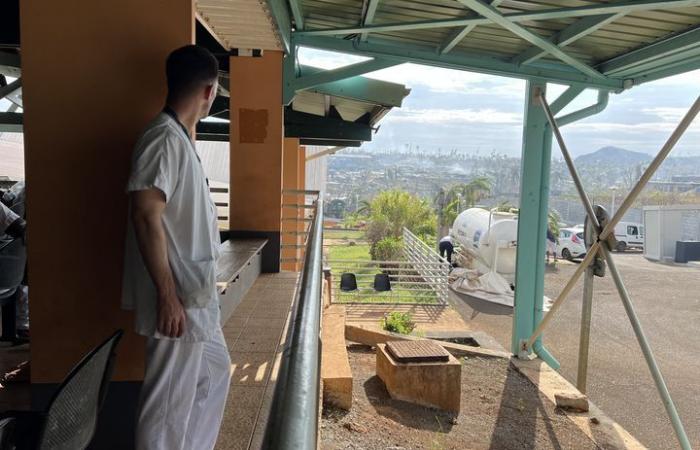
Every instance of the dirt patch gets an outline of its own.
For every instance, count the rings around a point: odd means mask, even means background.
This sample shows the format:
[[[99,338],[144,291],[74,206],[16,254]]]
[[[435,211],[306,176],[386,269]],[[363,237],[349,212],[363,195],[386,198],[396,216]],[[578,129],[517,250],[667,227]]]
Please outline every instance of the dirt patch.
[[[367,347],[351,346],[348,351],[354,379],[352,411],[346,412],[331,408],[324,408],[321,425],[321,448],[325,450],[358,449],[487,449],[496,450],[519,449],[592,449],[599,448],[562,413],[555,408],[529,381],[510,366],[507,360],[475,357],[464,359],[462,373],[461,414],[458,416],[405,402],[391,399],[382,382],[375,374],[375,350]]]

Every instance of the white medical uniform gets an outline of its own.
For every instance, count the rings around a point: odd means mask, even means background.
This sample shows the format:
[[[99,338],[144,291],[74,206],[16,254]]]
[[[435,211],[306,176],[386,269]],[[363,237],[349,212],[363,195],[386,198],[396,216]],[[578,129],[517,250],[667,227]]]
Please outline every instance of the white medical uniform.
[[[136,144],[127,192],[157,188],[165,194],[167,204],[162,217],[166,236],[169,262],[175,281],[177,293],[185,308],[186,321],[184,335],[179,338],[168,338],[157,331],[157,295],[155,286],[142,259],[131,220],[128,220],[122,298],[122,308],[135,311],[135,331],[147,337],[146,368],[139,406],[136,445],[137,450],[185,450],[214,449],[230,383],[230,360],[219,322],[219,303],[216,288],[216,260],[218,256],[219,239],[216,208],[210,196],[206,178],[191,140],[175,117],[164,112],[153,121]]]
[[[0,203],[0,236],[3,235],[8,227],[20,217],[9,208],[2,203]]]

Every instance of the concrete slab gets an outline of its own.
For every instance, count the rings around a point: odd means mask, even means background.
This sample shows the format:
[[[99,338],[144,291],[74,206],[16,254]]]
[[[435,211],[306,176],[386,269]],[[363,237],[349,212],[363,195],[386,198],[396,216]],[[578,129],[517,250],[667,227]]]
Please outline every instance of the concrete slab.
[[[291,277],[284,274],[266,274],[259,277],[223,327],[224,333],[231,356],[232,381],[223,421],[216,449],[260,449],[268,416],[281,356],[283,335],[287,326],[287,319],[296,289],[296,275]],[[272,316],[258,312],[272,308],[275,312]]]
[[[350,410],[352,403],[352,390],[353,382],[344,335],[345,323],[345,311],[343,305],[332,305],[324,310],[323,314],[322,337],[322,348],[321,377],[323,389],[323,403],[333,405],[345,410]]]
[[[461,398],[461,363],[450,354],[448,362],[406,363],[398,363],[388,352],[385,344],[378,344],[376,355],[376,371],[378,376],[384,383],[391,397],[425,406],[432,407],[459,414]]]
[[[354,325],[346,323],[345,330],[345,338],[350,341],[372,346],[396,340],[412,340],[425,339],[420,337],[407,335],[403,335],[373,328],[366,328],[362,326]],[[435,341],[454,356],[459,357],[470,355],[476,356],[506,358],[510,358],[510,353],[493,350],[440,341]]]
[[[611,419],[601,410],[588,400],[588,412],[563,411],[573,422],[601,448],[610,449],[639,450],[647,448],[619,424]],[[557,396],[562,396],[574,397],[582,395],[575,387],[545,363],[538,359],[526,361],[512,358],[511,363],[517,370],[531,381],[553,404],[557,404]]]

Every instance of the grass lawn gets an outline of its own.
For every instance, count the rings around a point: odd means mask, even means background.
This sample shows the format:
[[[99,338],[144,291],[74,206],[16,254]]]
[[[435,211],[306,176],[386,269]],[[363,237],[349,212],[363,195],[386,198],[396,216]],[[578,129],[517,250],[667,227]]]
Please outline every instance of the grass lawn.
[[[335,239],[358,240],[363,240],[365,237],[365,231],[355,230],[333,229],[324,229],[324,239]]]
[[[437,295],[432,291],[411,291],[421,285],[404,285],[394,288],[388,292],[377,292],[372,288],[372,277],[358,277],[358,288],[357,292],[343,293],[339,290],[340,275],[344,271],[349,271],[357,275],[382,273],[378,267],[368,267],[361,264],[353,265],[335,262],[333,260],[346,260],[367,261],[371,260],[368,244],[354,245],[352,246],[346,244],[330,246],[328,250],[328,258],[334,278],[334,290],[336,294],[336,301],[343,303],[438,303]],[[363,296],[356,295],[363,294]]]

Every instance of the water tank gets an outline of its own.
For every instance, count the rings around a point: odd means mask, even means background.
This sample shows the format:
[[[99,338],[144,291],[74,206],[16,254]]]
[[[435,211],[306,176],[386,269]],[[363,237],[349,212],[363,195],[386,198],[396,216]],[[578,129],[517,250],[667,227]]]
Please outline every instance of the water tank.
[[[470,208],[461,213],[455,220],[452,229],[452,238],[470,253],[476,255],[488,268],[493,269],[497,254],[496,272],[510,278],[515,272],[515,268],[517,245],[517,215],[511,213],[493,212],[479,208]]]

